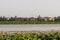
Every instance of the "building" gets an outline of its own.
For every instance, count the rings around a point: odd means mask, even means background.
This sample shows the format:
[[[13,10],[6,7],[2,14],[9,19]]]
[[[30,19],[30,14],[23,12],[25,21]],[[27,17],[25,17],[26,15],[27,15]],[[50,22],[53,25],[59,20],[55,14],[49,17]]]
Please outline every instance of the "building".
[[[44,21],[48,21],[48,17],[44,17],[43,19]]]
[[[49,17],[48,20],[50,21],[54,21],[56,20],[52,17]]]
[[[16,18],[16,21],[24,21],[24,18],[20,17]]]
[[[54,21],[56,20],[52,17],[44,17],[44,21]]]
[[[37,19],[33,17],[29,18],[30,21],[36,21]]]

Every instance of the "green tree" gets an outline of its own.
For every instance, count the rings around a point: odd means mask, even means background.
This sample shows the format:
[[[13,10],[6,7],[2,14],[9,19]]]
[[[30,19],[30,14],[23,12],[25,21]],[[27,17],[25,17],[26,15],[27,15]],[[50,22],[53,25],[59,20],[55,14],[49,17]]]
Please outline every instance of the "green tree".
[[[57,19],[57,21],[60,21],[60,16],[58,16]]]
[[[38,21],[41,21],[42,19],[43,18],[39,15],[37,18]]]

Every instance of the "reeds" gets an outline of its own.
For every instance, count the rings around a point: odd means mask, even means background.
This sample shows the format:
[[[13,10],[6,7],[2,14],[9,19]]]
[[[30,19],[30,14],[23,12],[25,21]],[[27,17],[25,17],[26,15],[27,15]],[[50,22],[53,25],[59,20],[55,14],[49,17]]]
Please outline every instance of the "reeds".
[[[44,32],[45,31],[41,32],[37,32],[33,31],[35,32],[0,32],[0,40],[60,40],[60,32],[56,32],[58,31],[54,32],[56,31]]]

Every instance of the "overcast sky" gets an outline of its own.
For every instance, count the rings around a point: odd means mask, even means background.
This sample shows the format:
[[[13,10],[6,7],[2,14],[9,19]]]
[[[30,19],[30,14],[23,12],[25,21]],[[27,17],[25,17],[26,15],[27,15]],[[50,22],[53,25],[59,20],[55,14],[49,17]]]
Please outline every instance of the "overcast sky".
[[[27,17],[33,17],[31,16],[36,17],[39,15],[44,16],[52,16],[52,17],[56,16],[60,16],[60,0],[0,0],[0,16],[8,16],[6,17],[14,16]]]

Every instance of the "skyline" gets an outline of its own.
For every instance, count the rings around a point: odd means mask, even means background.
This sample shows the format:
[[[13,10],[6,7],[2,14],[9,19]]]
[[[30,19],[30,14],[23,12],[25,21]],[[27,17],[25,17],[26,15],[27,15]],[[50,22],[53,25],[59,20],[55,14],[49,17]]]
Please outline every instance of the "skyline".
[[[37,17],[39,15],[44,16],[42,17],[47,16],[51,16],[52,17],[56,16],[60,16],[60,0],[0,0],[0,16],[5,16],[9,17],[13,16],[17,16],[20,17],[18,16],[23,17]]]

